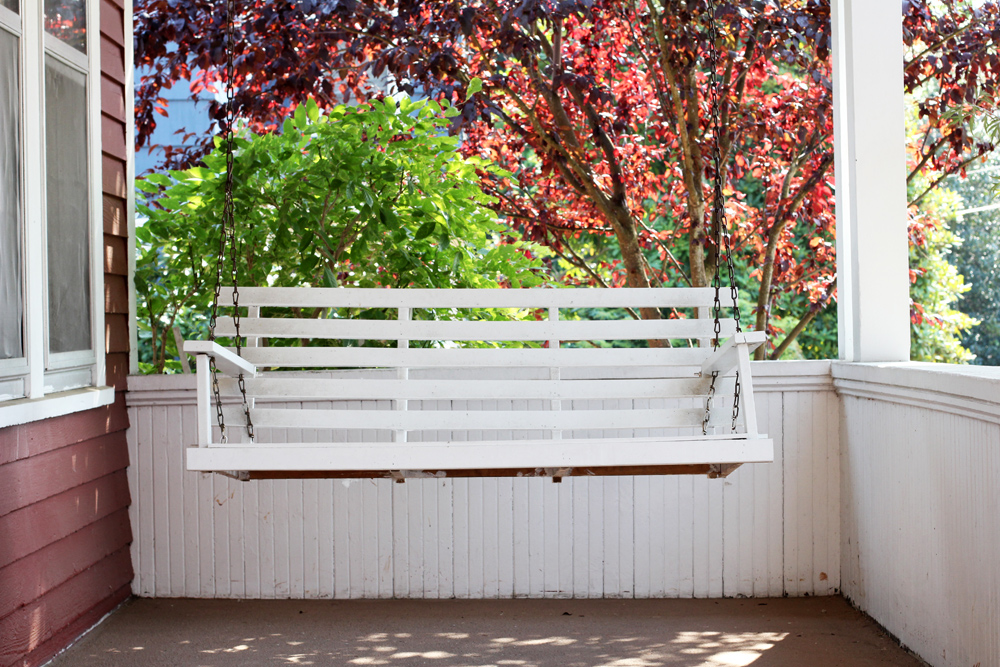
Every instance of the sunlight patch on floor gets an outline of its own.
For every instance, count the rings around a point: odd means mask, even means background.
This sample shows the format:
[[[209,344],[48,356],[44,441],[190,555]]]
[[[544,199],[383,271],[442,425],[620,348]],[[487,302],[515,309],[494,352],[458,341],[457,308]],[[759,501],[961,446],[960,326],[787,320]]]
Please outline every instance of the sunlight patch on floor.
[[[607,651],[594,667],[659,667],[678,663],[694,667],[748,667],[789,634],[780,632],[752,632],[738,633],[685,631],[651,644],[649,637],[631,636],[591,636],[576,638],[560,635],[521,638],[508,636],[484,637],[479,640],[485,652],[457,652],[464,643],[466,649],[475,647],[466,645],[470,639],[476,641],[468,632],[435,632],[432,640],[446,645],[432,650],[406,650],[396,647],[400,634],[374,633],[358,638],[353,657],[346,661],[352,665],[374,665],[415,664],[421,661],[453,663],[450,659],[461,657],[464,664],[487,666],[512,665],[530,665],[532,661],[512,657],[504,658],[503,654],[526,648],[573,649],[584,645],[605,647]],[[568,653],[564,656],[568,662],[574,660],[574,653]],[[294,664],[306,664],[301,662],[288,660]]]
[[[705,632],[680,632],[671,644],[682,645],[678,652],[684,655],[704,657],[704,661],[697,667],[745,667],[751,664],[788,635],[788,633],[766,632],[729,633],[709,631]]]

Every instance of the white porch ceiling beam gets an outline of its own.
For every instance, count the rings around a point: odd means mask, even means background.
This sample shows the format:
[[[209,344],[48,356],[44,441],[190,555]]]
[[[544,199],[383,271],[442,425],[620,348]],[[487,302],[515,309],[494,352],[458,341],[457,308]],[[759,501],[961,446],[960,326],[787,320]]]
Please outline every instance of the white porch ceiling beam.
[[[840,358],[847,361],[878,362],[909,361],[909,290],[905,174],[902,14],[899,0],[834,0],[832,4],[836,175],[839,336]]]

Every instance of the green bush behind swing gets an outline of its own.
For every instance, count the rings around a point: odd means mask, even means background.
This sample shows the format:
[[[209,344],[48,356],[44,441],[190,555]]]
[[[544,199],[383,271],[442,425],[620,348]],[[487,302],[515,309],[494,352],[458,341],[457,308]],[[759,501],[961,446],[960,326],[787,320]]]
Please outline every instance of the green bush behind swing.
[[[279,132],[252,133],[245,128],[236,133],[233,192],[237,247],[236,269],[240,285],[382,287],[532,287],[546,282],[534,245],[509,238],[480,185],[479,169],[506,175],[482,159],[463,157],[458,151],[458,138],[446,132],[455,109],[431,100],[388,99],[321,113],[314,101],[298,107]],[[187,170],[153,174],[139,181],[137,240],[139,247],[135,277],[141,368],[145,372],[176,371],[180,368],[172,330],[176,324],[186,339],[206,336],[215,284],[226,179],[226,157],[221,138],[214,149],[199,166]],[[233,263],[228,256],[223,260],[222,285],[233,284]],[[492,317],[525,317],[527,313],[511,312]],[[302,312],[303,317],[332,316],[328,313]]]

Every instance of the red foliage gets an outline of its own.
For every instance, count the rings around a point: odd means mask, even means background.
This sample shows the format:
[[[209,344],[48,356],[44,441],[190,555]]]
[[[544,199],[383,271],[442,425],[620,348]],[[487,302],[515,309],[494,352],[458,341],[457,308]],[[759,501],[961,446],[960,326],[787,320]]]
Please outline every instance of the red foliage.
[[[769,327],[770,309],[795,303],[814,313],[835,295],[835,264],[829,4],[825,0],[719,2],[714,41],[705,0],[622,3],[618,0],[366,0],[251,0],[240,4],[235,64],[237,108],[256,130],[276,128],[291,108],[312,96],[323,106],[372,95],[372,80],[388,81],[402,90],[447,99],[460,110],[453,129],[464,132],[464,149],[503,165],[512,176],[485,182],[515,230],[581,265],[576,239],[617,242],[620,257],[601,267],[614,284],[709,284],[719,263],[710,211],[716,174],[710,157],[713,146],[720,145],[728,171],[722,184],[735,251],[757,269],[757,328]],[[921,104],[926,136],[914,169],[957,170],[972,155],[989,149],[960,129],[948,128],[941,115],[949,105],[994,90],[1000,74],[996,4],[983,3],[973,20],[963,19],[961,3],[903,2],[906,44],[929,47],[906,64],[906,87],[913,92],[933,83],[939,90]],[[145,67],[137,96],[137,143],[144,146],[164,105],[159,92],[181,76],[193,76],[192,91],[220,83],[225,62],[222,5],[201,0],[137,0],[136,64]],[[483,81],[480,92],[467,92],[473,78]],[[214,103],[211,113],[219,121],[223,109]],[[190,161],[197,152],[170,158]]]

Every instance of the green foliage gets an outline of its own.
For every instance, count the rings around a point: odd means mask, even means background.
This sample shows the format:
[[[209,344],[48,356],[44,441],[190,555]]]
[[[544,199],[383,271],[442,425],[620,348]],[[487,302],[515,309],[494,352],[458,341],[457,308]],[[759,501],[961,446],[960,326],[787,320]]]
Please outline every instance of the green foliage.
[[[973,364],[1000,366],[1000,266],[996,263],[1000,252],[1000,210],[993,208],[1000,196],[1000,158],[995,154],[971,168],[966,179],[951,178],[948,186],[961,196],[965,207],[980,210],[959,215],[952,226],[964,242],[955,250],[955,263],[962,274],[971,284],[971,288],[962,300],[961,311],[981,321],[980,325],[964,333],[962,342],[976,357]],[[983,93],[974,104],[963,104],[952,108],[946,115],[956,126],[969,128],[978,135],[986,137],[994,146],[1000,145],[1000,109],[995,99]]]
[[[970,287],[956,267],[954,253],[962,241],[948,226],[947,221],[961,205],[961,198],[941,180],[941,173],[926,166],[912,172],[907,181],[909,208],[909,264],[910,270],[911,360],[950,363],[969,363],[976,356],[962,345],[963,337],[980,322],[958,309],[960,300]],[[906,121],[911,164],[922,160],[918,154],[913,154],[920,132],[921,119],[916,98],[909,97]]]
[[[968,363],[976,356],[962,345],[963,336],[980,322],[955,308],[959,299],[970,287],[952,263],[954,248],[961,245],[961,239],[941,220],[962,201],[955,193],[939,187],[924,200],[910,227],[911,302],[911,360],[953,363]]]
[[[962,299],[961,310],[970,316],[981,320],[980,325],[964,333],[961,343],[977,356],[973,363],[992,366],[1000,366],[1000,265],[996,262],[1000,254],[1000,221],[994,210],[992,215],[969,215],[955,225],[955,230],[963,238],[963,244],[955,251],[955,262],[961,272],[971,284],[971,289]]]
[[[994,154],[989,160],[970,169],[966,179],[952,179],[948,186],[962,196],[964,209],[980,209],[958,215],[953,224],[954,232],[964,240],[955,250],[954,255],[956,267],[971,285],[971,289],[964,295],[960,305],[962,311],[982,321],[980,325],[964,334],[963,343],[977,358],[971,363],[1000,367],[1000,264],[996,261],[1000,254],[1000,209],[993,208],[997,203],[992,192],[1000,173],[1000,156]]]
[[[509,240],[479,185],[481,171],[498,171],[483,160],[459,156],[456,139],[445,131],[456,110],[430,101],[415,102],[405,97],[321,112],[313,101],[299,107],[278,133],[242,133],[235,139],[234,182],[238,282],[242,285],[388,287],[525,287],[539,285],[544,279],[532,245]],[[150,200],[137,207],[145,221],[135,230],[140,246],[135,277],[144,369],[159,371],[175,366],[171,327],[179,323],[186,337],[205,334],[215,283],[226,174],[226,155],[219,139],[201,167],[150,176],[136,185]],[[222,285],[232,285],[234,269],[227,257],[224,263]],[[304,317],[330,314],[303,312]]]
[[[942,118],[958,131],[965,131],[969,134],[987,140],[995,147],[1000,146],[1000,105],[994,97],[984,92],[976,99],[975,103],[966,103],[955,105],[942,114]],[[1000,198],[1000,176],[992,179],[988,186],[989,195],[994,199]]]

